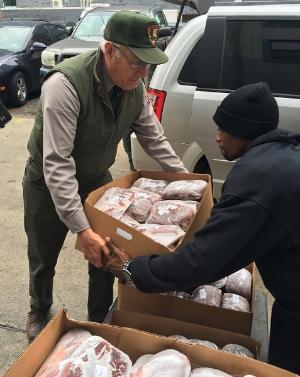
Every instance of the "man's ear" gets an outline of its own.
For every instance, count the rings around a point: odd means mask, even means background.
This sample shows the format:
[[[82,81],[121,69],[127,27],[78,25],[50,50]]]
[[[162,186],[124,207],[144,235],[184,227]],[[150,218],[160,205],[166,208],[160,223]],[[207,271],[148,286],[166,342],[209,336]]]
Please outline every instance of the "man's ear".
[[[104,51],[105,53],[108,57],[112,57],[111,56],[113,52],[113,45],[112,43],[107,41],[104,46]]]

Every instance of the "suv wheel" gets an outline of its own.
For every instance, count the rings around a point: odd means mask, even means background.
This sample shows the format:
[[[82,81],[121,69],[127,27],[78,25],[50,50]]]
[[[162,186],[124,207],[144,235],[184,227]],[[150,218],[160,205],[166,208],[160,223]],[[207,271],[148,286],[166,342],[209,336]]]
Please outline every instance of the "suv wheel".
[[[200,160],[199,159],[195,167],[193,172],[195,173],[204,174],[210,174],[211,176],[211,170],[208,162],[205,156],[202,156]]]
[[[27,101],[28,97],[28,92],[27,83],[24,74],[21,72],[15,72],[12,76],[10,81],[9,94],[9,101],[11,105],[19,107],[25,105]]]

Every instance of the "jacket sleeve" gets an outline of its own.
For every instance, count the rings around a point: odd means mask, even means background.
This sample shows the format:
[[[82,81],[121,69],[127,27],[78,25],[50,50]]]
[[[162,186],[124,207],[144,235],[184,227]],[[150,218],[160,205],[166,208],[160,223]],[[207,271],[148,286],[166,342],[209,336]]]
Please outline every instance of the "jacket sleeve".
[[[164,292],[178,290],[186,290],[204,284],[209,284],[240,269],[271,250],[275,249],[280,239],[284,238],[285,231],[281,224],[276,220],[270,212],[256,202],[236,196],[228,196],[215,206],[209,219],[204,227],[195,234],[192,242],[179,248],[176,252],[162,255],[145,256],[134,258],[130,266],[134,284],[143,292]]]
[[[177,155],[168,141],[165,136],[163,128],[156,115],[153,109],[153,107],[146,93],[145,92],[141,111],[138,117],[133,124],[132,128],[135,133],[138,140],[145,152],[156,161],[164,171],[183,172],[188,172],[183,163]]]

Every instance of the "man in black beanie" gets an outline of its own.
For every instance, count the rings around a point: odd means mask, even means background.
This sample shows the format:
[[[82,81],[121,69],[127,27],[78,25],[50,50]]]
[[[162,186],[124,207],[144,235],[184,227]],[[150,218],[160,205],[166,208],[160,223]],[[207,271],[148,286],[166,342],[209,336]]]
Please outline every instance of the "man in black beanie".
[[[265,285],[275,299],[273,307],[270,337],[269,362],[293,372],[300,373],[300,281],[299,277],[300,265],[299,199],[300,195],[300,134],[277,129],[279,117],[277,104],[267,84],[261,82],[241,87],[227,96],[216,110],[214,120],[219,127],[216,140],[224,157],[229,160],[239,159],[235,164],[224,183],[220,200],[214,207],[210,217],[204,227],[195,234],[192,242],[181,247],[175,253],[137,257],[130,260],[126,253],[112,245],[113,255],[109,256],[105,267],[120,277],[129,276],[139,290],[146,292],[188,291],[196,286],[210,283],[229,275],[255,261]]]

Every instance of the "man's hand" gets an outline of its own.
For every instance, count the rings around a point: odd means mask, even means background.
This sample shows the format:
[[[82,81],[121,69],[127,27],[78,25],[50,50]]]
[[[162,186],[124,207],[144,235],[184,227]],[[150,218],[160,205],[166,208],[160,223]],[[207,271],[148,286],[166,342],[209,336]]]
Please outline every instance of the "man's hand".
[[[99,268],[103,266],[102,257],[103,253],[107,256],[110,252],[110,251],[105,242],[103,238],[101,237],[90,228],[78,233],[79,240],[82,247],[85,259],[89,261],[92,264]]]
[[[107,247],[108,247],[110,251],[109,255],[105,255],[104,260],[104,265],[103,269],[110,272],[115,275],[115,276],[121,280],[122,280],[122,273],[121,273],[124,262],[131,259],[129,255],[122,249],[118,248],[112,241],[109,237],[106,237],[105,239]]]

